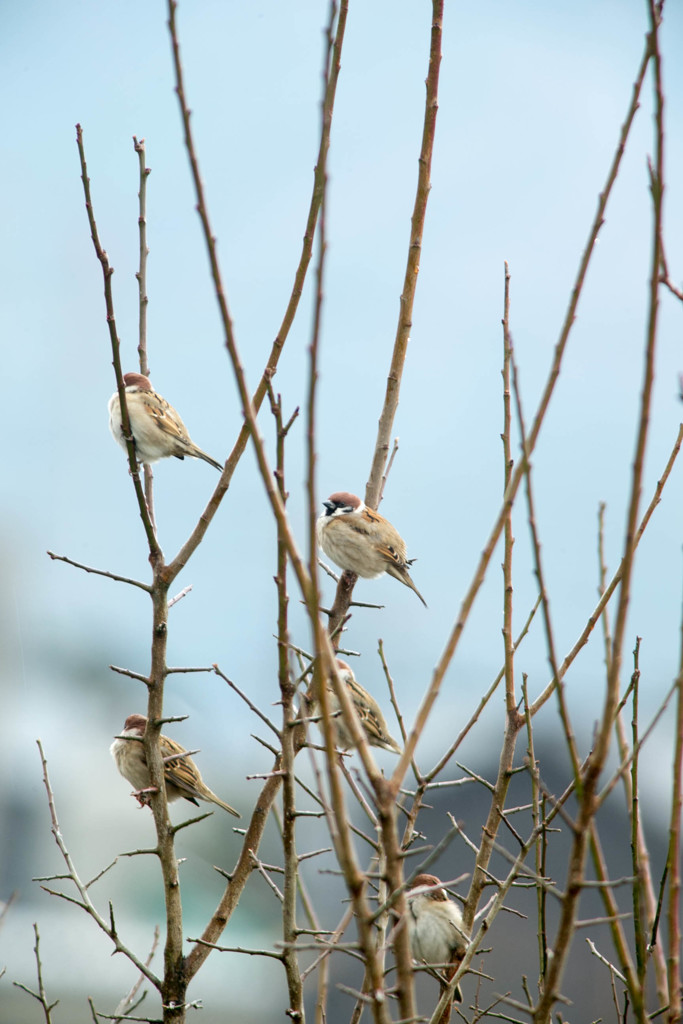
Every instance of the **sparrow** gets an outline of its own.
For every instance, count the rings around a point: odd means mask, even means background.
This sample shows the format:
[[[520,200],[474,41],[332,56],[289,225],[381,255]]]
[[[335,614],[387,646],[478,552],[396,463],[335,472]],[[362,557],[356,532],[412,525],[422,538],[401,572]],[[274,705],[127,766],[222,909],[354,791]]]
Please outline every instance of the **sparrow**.
[[[376,511],[367,507],[359,497],[348,492],[336,492],[323,503],[325,510],[317,520],[316,528],[318,544],[326,555],[344,570],[353,572],[364,578],[376,578],[386,572],[413,590],[426,607],[426,603],[410,577],[408,568],[414,560],[406,559],[406,545],[394,526]]]
[[[160,746],[164,767],[167,800],[171,802],[182,797],[198,806],[198,799],[214,803],[236,817],[241,816],[234,808],[221,800],[206,786],[197,767],[181,745],[168,737],[160,735]],[[125,721],[122,736],[115,738],[110,750],[120,774],[136,788],[135,794],[142,805],[145,801],[145,795],[152,787],[144,750],[141,740],[147,724],[146,716],[132,713]]]
[[[155,392],[148,378],[140,373],[127,373],[122,377],[125,385],[127,407],[138,460],[143,463],[150,464],[167,457],[173,456],[182,460],[186,455],[204,460],[222,472],[223,466],[194,444],[180,416],[167,400]],[[110,431],[115,440],[126,450],[126,442],[123,435],[120,401],[117,390],[108,402]]]
[[[384,717],[376,701],[357,681],[349,665],[340,659],[335,659],[341,680],[346,685],[368,742],[372,746],[400,754],[402,749],[390,734]],[[339,700],[331,679],[328,679],[326,684],[332,721],[335,742],[338,747],[345,750],[355,745],[344,719]],[[319,701],[315,698],[310,708],[310,716],[315,717],[322,714]]]
[[[425,891],[425,887],[439,886],[440,880],[432,874],[418,874],[406,894],[407,904],[406,918],[410,937],[412,955],[415,961],[440,969],[441,995],[458,967],[454,961],[461,959],[467,949],[468,938],[463,928],[462,914],[457,904],[449,898],[443,888]],[[462,1002],[462,993],[458,985],[454,993],[453,1001]],[[445,1023],[450,1019],[451,1011],[450,1006],[441,1020]]]

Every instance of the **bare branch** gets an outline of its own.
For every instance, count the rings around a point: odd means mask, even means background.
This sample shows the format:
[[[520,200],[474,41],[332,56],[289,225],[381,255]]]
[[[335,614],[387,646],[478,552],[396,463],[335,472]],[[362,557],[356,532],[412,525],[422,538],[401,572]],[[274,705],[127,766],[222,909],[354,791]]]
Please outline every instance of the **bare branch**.
[[[594,627],[622,579],[624,564],[623,559],[590,616],[582,632],[569,653],[564,659],[558,670],[560,679],[562,679],[580,651],[587,642]],[[636,548],[641,539],[654,511],[661,500],[662,493],[680,451],[683,440],[683,424],[681,424],[673,447],[661,477],[658,481],[651,501],[640,523],[635,540]],[[556,680],[552,680],[531,706],[531,715],[535,715],[553,694]]]
[[[130,472],[141,518],[147,538],[152,564],[163,558],[156,536],[140,479],[134,442],[131,429],[120,357],[120,342],[117,333],[111,280],[113,273],[107,254],[101,245],[95,219],[90,190],[90,180],[87,173],[82,127],[76,124],[77,142],[86,207],[95,253],[101,265],[103,275],[106,312],[117,387],[121,407],[122,429],[127,448]]]
[[[13,984],[30,995],[40,1003],[44,1014],[45,1024],[52,1024],[51,1010],[58,1005],[59,999],[50,1004],[47,998],[44,986],[42,974],[42,965],[40,955],[40,938],[37,923],[33,924],[35,940],[34,952],[35,956],[37,973],[38,987],[38,992],[35,992],[21,983],[15,981]]]
[[[625,146],[638,106],[638,101],[646,69],[650,59],[650,45],[648,40],[633,91],[633,95],[604,187],[599,196],[597,209],[579,267],[569,305],[555,350],[553,361],[528,437],[527,458],[531,455],[536,445],[560,371],[565,350],[576,316],[576,311],[597,238],[604,219],[605,212],[620,165]],[[482,583],[492,555],[503,528],[509,505],[514,501],[525,467],[521,463],[513,469],[507,492],[485,545],[472,581],[463,600],[455,623],[433,675],[433,679],[419,709],[412,729],[392,778],[398,788],[412,757],[419,736],[437,698],[447,669],[454,655],[477,594]]]
[[[98,912],[90,900],[86,887],[81,881],[76,871],[62,835],[57,816],[54,798],[48,773],[46,760],[41,741],[37,740],[43,771],[43,781],[46,789],[51,821],[51,830],[66,865],[70,880],[74,883],[80,897],[79,901],[62,893],[46,890],[66,900],[82,907],[96,922],[103,932],[109,936],[115,947],[115,951],[123,953],[136,967],[157,989],[161,990],[161,982],[147,966],[137,958],[133,952],[123,945],[111,921],[107,923]]]
[[[241,698],[247,705],[273,732],[280,741],[281,735],[279,730],[270,720],[267,716],[256,707],[250,699],[238,686],[223,673],[217,664],[214,664],[211,669],[230,686]]]
[[[606,965],[612,974],[619,979],[622,983],[626,984],[626,979],[623,974],[598,951],[591,939],[587,938],[586,942],[593,955],[604,964]]]
[[[115,1010],[115,1020],[121,1020],[139,1006],[146,996],[146,992],[137,1000],[137,995],[145,979],[141,973],[127,995],[120,1001]],[[150,967],[158,946],[160,934],[159,927],[155,925],[152,945],[150,951],[145,961],[145,966]]]
[[[257,414],[266,395],[267,385],[274,375],[287,337],[297,311],[311,257],[316,224],[321,206],[333,110],[341,62],[341,55],[348,9],[348,0],[341,1],[324,102],[328,114],[324,121],[315,167],[313,187],[300,261],[295,276],[293,288],[281,326],[275,339],[264,371],[252,400],[245,403],[245,407]],[[173,53],[177,92],[185,134],[185,140],[198,199],[198,208],[204,231],[220,310],[227,338],[232,335],[232,327],[224,297],[213,237],[209,224],[203,189],[190,126],[190,112],[185,100],[184,82],[175,19],[177,5],[174,0],[169,0],[169,24]],[[224,470],[215,492],[192,533],[168,568],[171,579],[176,577],[203,538],[228,487],[235,469],[245,449],[255,422],[248,418],[226,463]]]
[[[181,591],[168,601],[168,607],[169,609],[181,600],[191,592],[193,588],[192,583],[183,588]]]
[[[78,568],[88,573],[94,574],[108,578],[118,582],[122,582],[151,593],[152,587],[149,585],[131,578],[120,576],[105,570],[100,570],[72,560],[65,556],[56,554],[48,550],[47,554],[53,560],[61,561]]]

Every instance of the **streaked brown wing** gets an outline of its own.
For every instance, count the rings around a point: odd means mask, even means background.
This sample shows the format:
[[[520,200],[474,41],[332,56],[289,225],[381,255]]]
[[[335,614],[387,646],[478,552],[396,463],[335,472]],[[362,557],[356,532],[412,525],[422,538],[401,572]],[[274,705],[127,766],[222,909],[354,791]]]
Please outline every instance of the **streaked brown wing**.
[[[348,530],[370,539],[375,544],[379,544],[379,537],[382,531],[380,525],[382,518],[371,510],[367,509],[361,514],[350,514],[334,517],[332,524],[342,529]],[[396,538],[400,541],[400,536]]]
[[[196,768],[189,758],[179,758],[164,765],[164,772],[166,780],[174,785],[183,792],[194,798],[200,795],[197,790],[197,772]],[[164,751],[165,756],[176,751]]]
[[[151,414],[154,422],[165,435],[184,442],[189,438],[183,421],[167,400],[155,393],[147,393],[142,396],[145,405]]]
[[[383,740],[383,733],[377,718],[371,709],[366,706],[361,704],[357,701],[353,701],[360,720],[368,736],[376,740]]]
[[[363,511],[362,516],[375,524],[381,522],[382,518],[378,513],[371,509],[366,507]]]
[[[376,534],[376,529],[373,524],[367,523],[362,518],[355,516],[356,517],[350,516],[343,516],[335,517],[330,525],[338,526],[366,537],[374,538]]]
[[[388,562],[400,567],[407,565],[406,558],[407,553],[405,543],[396,529],[380,515],[371,509],[365,509],[361,515],[349,517],[353,520],[353,526],[363,532],[374,541],[378,554]],[[365,530],[361,530],[356,524],[362,524]]]
[[[377,553],[390,564],[400,569],[406,568],[405,551],[402,555],[393,546],[377,546]]]

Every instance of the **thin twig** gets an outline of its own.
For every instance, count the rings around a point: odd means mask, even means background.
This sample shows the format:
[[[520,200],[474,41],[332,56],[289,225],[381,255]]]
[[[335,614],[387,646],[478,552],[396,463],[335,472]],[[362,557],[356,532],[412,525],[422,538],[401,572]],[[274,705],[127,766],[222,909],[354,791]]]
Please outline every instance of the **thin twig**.
[[[514,540],[512,525],[512,504],[507,509],[504,526],[503,593],[503,625],[505,696],[507,716],[517,716],[517,702],[515,694],[514,663],[514,645],[512,629],[513,592],[512,559]],[[511,404],[510,377],[512,361],[512,339],[509,322],[510,310],[510,278],[509,265],[505,261],[504,270],[503,359],[503,431],[501,435],[504,459],[503,474],[503,493],[507,492],[514,463],[511,452]]]
[[[146,993],[142,994],[141,998],[136,1000],[137,995],[145,979],[141,973],[127,995],[121,1000],[114,1011],[120,1020],[139,1006],[144,999]],[[160,933],[159,926],[155,925],[152,945],[149,953],[145,961],[145,965],[149,967],[154,957],[159,941]]]
[[[385,393],[368,481],[365,490],[365,503],[371,508],[378,509],[383,483],[383,476],[388,474],[387,460],[389,455],[390,439],[398,404],[402,377],[410,335],[419,270],[428,199],[431,188],[431,168],[436,128],[444,0],[432,0],[432,24],[429,66],[426,81],[426,95],[417,185],[411,220],[410,239],[402,290],[399,302],[399,315]],[[340,579],[328,626],[331,635],[335,634],[350,605],[356,580],[355,574],[345,572]]]
[[[394,440],[392,450],[382,477],[380,489],[378,497],[377,508],[380,505],[384,494],[384,489],[396,455],[399,449],[399,438],[395,436]],[[352,604],[356,604],[356,602],[352,602]]]
[[[666,914],[668,929],[668,946],[667,965],[669,1010],[667,1020],[673,1023],[681,1018],[680,969],[681,924],[680,919],[681,871],[681,820],[683,813],[683,610],[681,620],[681,646],[678,675],[676,682],[676,712],[675,741],[672,776],[673,782],[669,823],[669,840],[666,865],[661,887],[660,901],[653,926],[651,944],[655,942],[663,897],[664,882],[668,875],[668,904]]]
[[[283,843],[284,866],[284,882],[282,896],[282,922],[284,947],[282,959],[288,986],[289,1002],[287,1013],[295,1021],[303,1020],[303,987],[297,951],[295,947],[297,935],[297,893],[298,861],[296,841],[296,780],[294,768],[295,757],[302,738],[298,740],[290,725],[295,716],[294,701],[297,689],[292,681],[289,664],[288,594],[287,589],[287,545],[279,528],[277,538],[277,572],[275,578],[278,602],[278,680],[282,709],[282,731],[279,737],[282,745],[283,795],[283,821],[280,822],[276,806],[274,809]],[[285,440],[293,417],[285,427],[283,423],[281,395],[275,396],[269,381],[268,394],[276,428],[276,477],[283,505],[287,500],[285,477]]]
[[[546,638],[546,643],[552,676],[556,683],[555,689],[558,700],[558,708],[577,788],[580,783],[579,771],[580,761],[564,695],[563,683],[559,676],[555,642],[550,612],[549,598],[546,587],[541,552],[541,546],[536,525],[535,506],[531,475],[531,466],[528,455],[526,427],[522,405],[518,372],[514,355],[511,349],[513,384],[521,442],[525,466],[525,487],[527,500],[529,528],[531,534],[535,573],[538,581]]]
[[[193,588],[193,584],[189,584],[181,590],[181,591],[168,601],[168,606],[169,610],[172,607],[191,592]]]
[[[559,376],[565,350],[576,316],[576,311],[597,239],[603,222],[606,209],[620,166],[625,146],[638,106],[640,91],[651,53],[648,40],[634,86],[632,97],[609,170],[604,188],[600,192],[596,211],[580,263],[568,308],[554,353],[553,360],[528,437],[528,457],[533,453]],[[392,777],[392,784],[399,788],[412,758],[416,744],[438,696],[446,672],[455,653],[476,597],[484,579],[491,558],[503,528],[509,504],[514,501],[525,468],[520,462],[513,471],[508,489],[487,540],[470,585],[462,602],[454,625],[444,647],[443,653],[434,671],[432,681],[415,717],[414,725]]]
[[[152,565],[163,558],[156,536],[140,478],[134,442],[131,429],[120,357],[120,343],[117,332],[113,301],[112,282],[113,269],[110,264],[107,254],[100,241],[93,208],[81,124],[76,124],[77,140],[85,202],[94,249],[102,268],[107,322],[109,331],[116,382],[121,407],[122,431],[126,444],[131,478],[134,488],[140,515],[146,533]]]
[[[125,583],[143,590],[150,593],[152,589],[150,585],[134,579],[118,575],[108,571],[98,569],[75,561],[65,556],[56,554],[49,550],[45,553],[53,560],[61,561],[78,568],[86,572],[109,578],[115,581]]]
[[[607,966],[611,973],[613,975],[619,979],[622,983],[626,984],[626,979],[623,974],[598,951],[591,939],[587,938],[586,942],[593,955],[600,961]]]
[[[653,0],[651,6],[652,23],[641,68],[645,68],[650,59],[654,58],[657,132],[656,147],[656,167],[651,169],[651,184],[653,201],[653,238],[648,323],[645,351],[645,363],[623,555],[623,569],[614,627],[614,633],[603,708],[592,751],[582,775],[576,830],[573,837],[564,899],[545,986],[534,1012],[535,1022],[545,1021],[557,996],[575,925],[580,881],[583,877],[585,856],[596,810],[594,797],[599,778],[607,759],[614,719],[619,700],[619,680],[634,557],[637,541],[638,511],[641,493],[654,373],[654,359],[657,331],[659,273],[661,261],[660,244],[661,238],[663,175],[663,131],[661,119],[661,96],[657,34],[658,23]],[[640,1020],[643,1014],[643,990],[629,963],[624,965],[630,999],[636,1018]]]
[[[303,240],[302,251],[292,290],[282,322],[273,344],[263,373],[252,399],[253,409],[258,412],[266,395],[268,383],[274,375],[288,335],[297,311],[312,253],[315,230],[323,194],[323,184],[329,146],[332,115],[341,63],[341,56],[348,10],[348,0],[341,0],[325,100],[328,112],[321,135],[315,166],[312,193]],[[250,436],[250,425],[245,423],[227,460],[220,482],[191,535],[167,568],[173,579],[179,573],[203,538],[230,484],[234,471],[244,452]],[[185,129],[185,140],[201,205],[203,195],[189,122],[190,114],[185,102],[183,75],[175,19],[176,4],[169,1],[169,27],[173,52],[177,92]],[[208,230],[207,243],[214,236]]]
[[[135,275],[138,282],[139,302],[138,354],[141,374],[150,377],[147,348],[147,309],[148,305],[147,286],[147,260],[149,252],[147,245],[146,193],[147,187],[147,178],[152,171],[145,166],[146,159],[144,138],[139,141],[133,135],[134,149],[138,156],[139,168],[139,215],[138,219],[139,231],[139,269]],[[143,467],[144,473],[144,491],[151,522],[156,532],[156,524],[154,508],[153,473],[151,465],[145,463]]]
[[[15,981],[12,983],[17,987],[21,989],[38,1001],[42,1008],[45,1020],[45,1024],[52,1024],[51,1010],[58,1005],[59,999],[50,1004],[47,998],[44,986],[42,974],[42,965],[40,955],[40,938],[37,923],[33,924],[35,940],[34,952],[35,956],[37,973],[38,987],[38,992],[35,992],[23,984]]]
[[[106,922],[99,913],[90,899],[86,888],[78,876],[64,840],[57,816],[54,797],[48,773],[46,760],[41,741],[37,740],[43,771],[43,781],[46,789],[51,821],[51,830],[61,854],[65,862],[70,880],[74,883],[80,897],[80,901],[63,893],[54,892],[55,894],[79,906],[94,919],[103,932],[109,936],[115,947],[116,952],[122,952],[134,965],[157,989],[161,991],[161,981],[134,953],[121,943],[113,921],[113,913],[110,912],[110,921]]]
[[[605,608],[621,581],[624,568],[623,558],[620,564],[603,593],[580,635],[558,669],[559,678],[562,679],[578,654],[588,641],[594,627],[602,615]],[[664,487],[670,475],[683,443],[683,424],[680,424],[677,436],[663,472],[657,483],[652,499],[640,522],[635,541],[637,547],[661,498]],[[556,680],[552,680],[532,704],[530,710],[533,718],[554,693]]]
[[[278,739],[281,739],[280,732],[276,726],[270,720],[250,699],[237,685],[224,674],[217,664],[213,664],[212,668],[216,675],[223,679],[241,698],[254,713],[274,732]]]

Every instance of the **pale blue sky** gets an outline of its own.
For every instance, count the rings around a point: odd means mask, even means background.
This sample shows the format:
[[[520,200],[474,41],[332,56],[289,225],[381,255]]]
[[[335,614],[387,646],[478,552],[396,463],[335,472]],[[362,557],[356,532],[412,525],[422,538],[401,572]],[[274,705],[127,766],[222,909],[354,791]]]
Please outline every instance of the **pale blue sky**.
[[[113,267],[116,309],[126,368],[134,369],[137,326],[137,163],[131,136],[145,137],[148,163],[149,345],[153,384],[179,409],[197,443],[221,460],[231,448],[242,420],[221,334],[181,136],[164,5],[120,0],[115,5],[69,0],[51,6],[30,1],[6,7],[0,17],[0,86],[3,103],[0,280],[5,372],[1,558],[3,572],[1,646],[11,734],[2,748],[3,773],[43,814],[35,736],[43,736],[62,793],[79,784],[88,761],[87,801],[101,833],[94,864],[112,848],[111,823],[133,844],[141,827],[106,750],[127,713],[144,708],[142,688],[107,671],[109,662],[147,671],[150,612],[145,595],[49,561],[46,549],[126,575],[148,578],[145,545],[122,452],[108,434],[106,404],[114,385],[101,282],[84,211],[73,125],[82,123],[98,226]],[[512,272],[512,326],[529,420],[545,379],[593,212],[629,101],[647,27],[645,3],[623,2],[446,4],[444,50],[432,185],[405,380],[395,430],[401,445],[381,509],[401,530],[416,561],[413,576],[430,609],[391,579],[359,583],[357,597],[386,604],[385,612],[355,612],[347,642],[363,655],[356,674],[383,700],[376,641],[383,636],[405,714],[414,714],[493,521],[502,487],[501,318],[504,259]],[[332,136],[319,411],[319,492],[365,489],[396,322],[417,170],[430,21],[426,2],[351,2]],[[300,250],[317,149],[324,3],[186,3],[178,8],[181,43],[198,150],[236,334],[249,380],[254,387],[284,312]],[[596,601],[596,505],[607,501],[607,559],[614,570],[621,549],[641,378],[650,245],[646,158],[653,150],[649,78],[534,464],[539,524],[560,654],[570,648]],[[275,537],[249,451],[204,544],[177,584],[195,589],[171,614],[170,663],[219,664],[266,709],[275,699]],[[627,646],[642,634],[643,705],[651,712],[678,669],[683,471],[678,466],[638,556]],[[218,792],[222,770],[237,781],[224,795],[247,812],[253,790],[240,777],[267,768],[267,755],[248,737],[256,725],[218,679],[195,675],[168,683],[168,712],[190,714]],[[445,745],[501,665],[501,578],[496,554],[426,739],[424,765],[431,764],[429,743]],[[667,106],[666,244],[672,275],[683,279],[681,8],[671,3],[662,35]],[[660,343],[643,498],[648,501],[677,433],[682,306],[662,292]],[[218,476],[207,464],[172,460],[156,469],[159,534],[167,557],[174,555],[204,507]],[[309,284],[275,382],[287,413],[304,400],[312,304]],[[578,661],[568,681],[572,706],[586,730],[599,712],[603,655],[598,641]],[[301,423],[291,432],[287,471],[293,527],[304,544],[304,431]],[[516,513],[516,628],[535,598],[523,504]],[[540,622],[518,658],[536,694],[548,679]],[[65,736],[82,712],[91,726],[83,758],[74,758]],[[292,587],[293,637],[306,647],[309,637]],[[485,724],[494,745],[503,720],[499,701]],[[82,825],[82,804],[63,809],[73,831]],[[272,440],[272,424],[263,413],[263,433]]]

